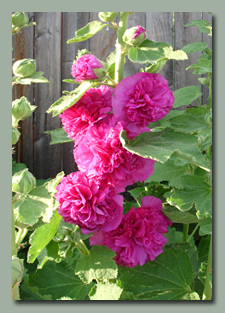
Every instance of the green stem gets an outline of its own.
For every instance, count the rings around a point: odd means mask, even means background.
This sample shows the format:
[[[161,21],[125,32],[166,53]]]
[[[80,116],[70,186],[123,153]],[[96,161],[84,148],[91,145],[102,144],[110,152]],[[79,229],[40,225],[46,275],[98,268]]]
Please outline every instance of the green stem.
[[[208,102],[209,100],[209,104],[208,108],[211,109],[212,107],[212,77],[210,74],[209,81],[209,98]]]
[[[16,248],[18,249],[23,240],[26,235],[28,231],[27,229],[19,229],[19,230],[16,237],[16,242],[15,240],[16,244]]]
[[[17,250],[15,236],[15,221],[14,210],[14,206],[12,203],[12,256],[16,256],[17,254]],[[12,300],[20,300],[19,291],[19,286],[15,286],[12,290]]]
[[[81,251],[81,253],[85,255],[85,256],[90,255],[90,252],[83,241],[84,240],[80,240],[76,242],[75,243],[76,247]]]
[[[120,12],[120,17],[119,26],[117,30],[117,34],[116,51],[116,55],[115,74],[115,82],[118,83],[123,79],[124,73],[124,69],[125,55],[126,53],[125,48],[125,44],[122,38],[122,37],[124,33],[127,28],[127,23],[129,15],[129,12]]]
[[[210,244],[209,248],[208,261],[206,273],[206,278],[204,286],[203,296],[203,300],[211,300],[212,298],[212,290],[209,278],[210,273],[212,270],[212,234],[210,237]]]
[[[15,286],[12,290],[12,300],[20,300],[19,287],[20,286]]]
[[[192,232],[187,240],[187,244],[189,242],[197,230],[200,225],[200,223],[198,223]]]
[[[12,256],[16,256],[17,254],[16,240],[15,233],[15,221],[14,210],[14,206],[12,203]]]
[[[202,105],[202,104],[199,98],[197,98],[197,99],[199,103],[201,107]]]
[[[184,243],[187,242],[188,234],[189,226],[188,222],[187,224],[183,224],[183,241]]]

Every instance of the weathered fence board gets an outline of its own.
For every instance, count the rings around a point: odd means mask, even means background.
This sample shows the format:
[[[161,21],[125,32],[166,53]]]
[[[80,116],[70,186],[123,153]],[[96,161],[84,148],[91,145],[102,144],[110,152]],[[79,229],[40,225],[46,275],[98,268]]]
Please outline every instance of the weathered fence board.
[[[160,13],[147,12],[146,15],[146,28],[148,36],[148,38],[154,41],[163,41],[169,43],[172,47],[173,45],[173,12],[158,12]],[[173,62],[172,60],[168,60],[163,68],[160,72],[168,81],[171,90],[173,90]]]
[[[29,117],[19,124],[21,135],[20,139],[16,147],[15,152],[18,162],[24,162],[32,173],[34,169],[33,164],[34,153],[33,155],[33,116]],[[34,27],[27,27],[29,28],[22,29],[21,32],[13,36],[13,41],[12,39],[13,47],[13,51],[12,56],[14,60],[12,62],[25,58],[34,58],[33,51],[33,47]],[[21,85],[15,85],[13,88],[12,100],[19,99],[23,96],[26,96],[31,105],[34,105],[33,86]],[[34,19],[34,13],[32,12],[27,13],[31,23]]]
[[[77,51],[85,48],[89,51],[89,41],[80,42],[71,44],[67,44],[67,41],[75,36],[75,31],[80,28],[84,27],[89,21],[89,14],[80,12],[64,12],[62,19],[62,76],[62,80],[71,78],[71,69],[73,62],[76,58]],[[63,165],[63,169],[66,175],[77,170],[73,155],[73,151],[74,145],[73,143],[64,143],[62,149],[63,147],[63,157],[62,161]],[[62,91],[66,90],[71,91],[74,89],[74,85],[68,83],[62,82]]]
[[[106,57],[115,50],[116,31],[110,28],[105,28],[87,41],[67,45],[67,40],[73,38],[77,30],[83,27],[89,22],[98,19],[98,12],[29,12],[28,15],[31,21],[35,20],[36,26],[23,29],[20,33],[13,36],[13,56],[15,60],[26,58],[35,58],[38,71],[43,71],[45,76],[50,82],[46,84],[35,84],[28,86],[18,85],[13,88],[13,100],[25,95],[32,104],[38,106],[33,115],[20,123],[21,138],[15,150],[14,158],[19,162],[25,163],[33,174],[40,179],[54,177],[62,170],[67,174],[77,170],[73,156],[73,142],[61,145],[49,145],[50,137],[44,132],[61,127],[60,118],[46,113],[47,109],[62,96],[62,91],[66,90],[71,91],[74,86],[61,80],[71,78],[71,67],[78,51],[85,48],[90,51],[101,60],[106,61]],[[140,25],[146,28],[148,38],[155,41],[166,41],[176,49],[180,49],[187,44],[198,41],[206,41],[211,48],[211,37],[200,32],[197,27],[184,27],[184,25],[196,19],[204,19],[212,22],[212,15],[205,12],[135,12],[129,16],[128,27]],[[202,52],[189,53],[189,59],[185,61],[168,61],[160,73],[167,79],[171,90],[176,90],[180,88],[192,85],[197,85],[201,86],[203,103],[207,103],[207,87],[199,85],[199,75],[193,75],[191,70],[186,71],[186,67],[196,62]],[[124,74],[128,76],[139,71],[143,64],[135,64],[126,59]],[[115,21],[118,22],[118,16]]]
[[[60,118],[58,117],[53,118],[48,114],[46,112],[50,105],[60,98],[61,94],[61,13],[42,12],[40,13],[35,13],[35,20],[37,24],[35,28],[35,59],[37,63],[37,71],[43,70],[44,76],[49,79],[49,83],[43,84],[35,84],[35,104],[38,106],[34,115],[35,130],[34,147],[34,173],[36,178],[43,178],[54,177],[56,172],[60,172],[61,168],[61,149],[60,145],[49,145],[50,139],[44,132],[55,128],[59,128],[61,124]]]

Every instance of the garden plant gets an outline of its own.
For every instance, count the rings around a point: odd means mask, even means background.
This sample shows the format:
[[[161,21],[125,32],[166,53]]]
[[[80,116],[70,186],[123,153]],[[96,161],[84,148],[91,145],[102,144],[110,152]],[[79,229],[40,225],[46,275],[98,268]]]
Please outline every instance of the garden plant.
[[[61,117],[62,128],[46,132],[51,137],[50,145],[74,142],[73,154],[78,170],[67,175],[61,172],[53,179],[37,181],[24,164],[13,162],[12,193],[12,255],[13,271],[12,292],[15,300],[212,300],[212,51],[205,42],[193,42],[176,51],[166,42],[151,41],[144,27],[137,25],[127,29],[128,18],[134,12],[99,12],[99,20],[89,22],[86,26],[76,31],[74,38],[68,39],[67,44],[85,41],[109,26],[117,33],[115,49],[104,62],[85,49],[79,50],[71,69],[71,77],[63,81],[74,85],[74,91],[63,91],[64,95],[49,107],[46,113]],[[204,51],[196,63],[185,69],[199,76],[200,83],[208,86],[208,100],[202,104],[200,86],[187,86],[171,92],[166,79],[159,73],[168,60],[187,60],[188,55],[198,51]],[[42,72],[36,72],[35,59],[17,60],[13,65],[13,84],[47,83]],[[13,146],[19,141],[19,122],[32,114],[35,108],[23,97],[12,102],[12,112]],[[24,12],[17,12],[12,15],[13,34],[30,25],[29,20]],[[185,27],[198,27],[200,32],[212,35],[212,25],[204,20],[194,20]],[[140,71],[132,75],[123,77],[127,59],[141,65]],[[198,99],[198,107],[191,104]]]

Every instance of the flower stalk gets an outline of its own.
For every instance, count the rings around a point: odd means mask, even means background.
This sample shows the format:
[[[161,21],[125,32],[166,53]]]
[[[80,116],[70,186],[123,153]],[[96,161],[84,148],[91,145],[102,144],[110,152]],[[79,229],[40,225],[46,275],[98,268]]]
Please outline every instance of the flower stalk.
[[[204,286],[203,296],[203,300],[211,300],[212,298],[212,289],[210,281],[209,276],[212,270],[212,234],[210,237],[210,244],[209,248],[208,261],[206,273],[206,278]]]
[[[184,243],[187,242],[188,237],[189,223],[185,224],[183,224],[183,241]]]
[[[124,66],[126,50],[125,48],[126,44],[124,42],[122,38],[124,33],[127,28],[127,23],[129,15],[129,12],[121,12],[120,15],[119,26],[117,30],[117,34],[116,51],[116,55],[115,74],[115,82],[118,83],[123,79],[124,73]]]

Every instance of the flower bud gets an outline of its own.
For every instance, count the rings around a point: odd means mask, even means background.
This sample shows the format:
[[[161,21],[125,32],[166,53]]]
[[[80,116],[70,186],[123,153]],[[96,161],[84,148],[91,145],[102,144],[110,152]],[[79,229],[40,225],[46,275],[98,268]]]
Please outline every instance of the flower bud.
[[[13,125],[16,126],[20,120],[23,120],[32,114],[36,107],[37,106],[31,106],[29,101],[24,97],[19,98],[21,99],[16,99],[16,100],[12,102],[12,111]]]
[[[25,168],[25,169],[14,174],[12,178],[12,191],[16,193],[20,193],[21,194],[30,192],[32,189],[36,187],[36,180],[34,176],[29,172],[27,168]]]
[[[29,18],[28,17],[25,13],[26,12],[17,12],[12,15],[12,25],[17,27],[21,27],[28,23],[29,22]]]
[[[139,26],[136,26],[126,30],[123,36],[123,41],[128,44],[134,46],[136,46],[142,43],[146,37],[146,31],[143,27]]]
[[[12,288],[13,288],[21,282],[23,275],[24,269],[23,264],[23,260],[21,260],[14,256],[12,256]]]
[[[85,80],[102,79],[104,78],[106,74],[106,70],[104,66],[94,55],[90,54],[85,54],[80,57],[77,60],[73,65],[71,71],[71,75],[75,78],[77,82],[81,82]]]
[[[15,76],[24,77],[28,77],[33,75],[36,71],[36,61],[33,59],[24,59],[16,61],[13,65],[13,73]]]
[[[21,134],[20,133],[17,128],[16,129],[13,125],[12,127],[12,145],[15,145],[18,141],[20,137]]]
[[[98,15],[100,20],[104,22],[112,22],[118,14],[118,12],[99,12],[99,14]]]

